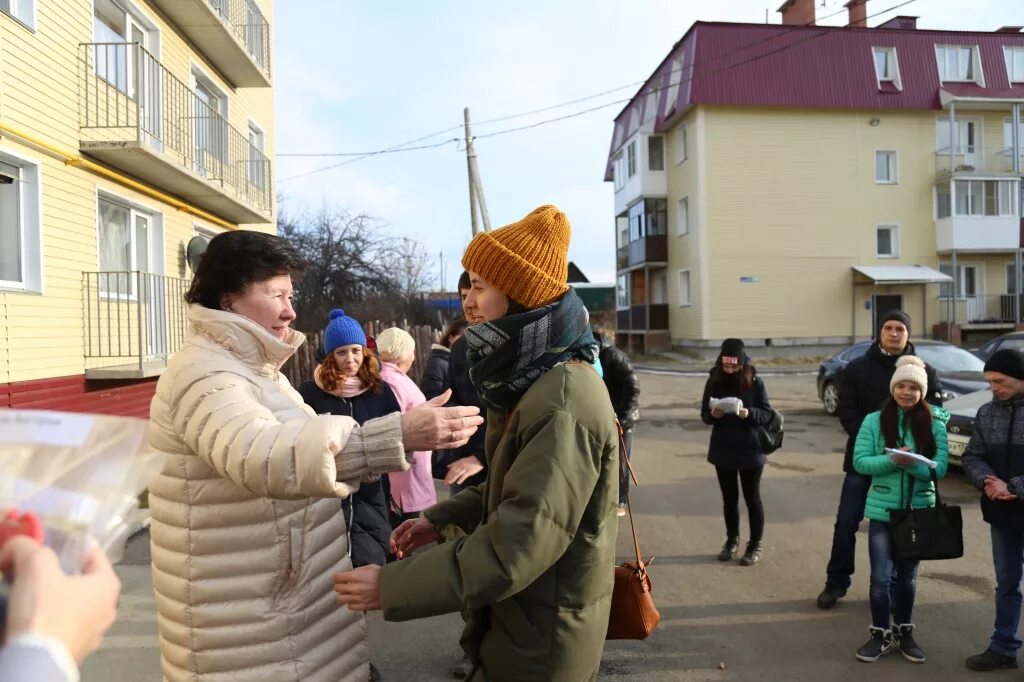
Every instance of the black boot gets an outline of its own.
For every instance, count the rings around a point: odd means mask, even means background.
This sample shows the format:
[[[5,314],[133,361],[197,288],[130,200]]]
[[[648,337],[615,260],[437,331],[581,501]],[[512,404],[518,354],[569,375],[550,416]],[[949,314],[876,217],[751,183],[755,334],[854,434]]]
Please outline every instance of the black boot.
[[[1018,660],[1014,657],[1004,655],[987,648],[983,653],[967,658],[965,664],[967,668],[976,671],[987,672],[1004,669],[1018,669]]]
[[[839,600],[846,595],[846,591],[826,585],[817,598],[817,608],[825,610],[834,608]]]
[[[761,560],[763,553],[761,541],[748,543],[744,554],[740,560],[740,563],[745,566],[751,566]]]
[[[894,643],[906,660],[915,663],[923,663],[926,659],[925,653],[917,644],[913,636],[914,624],[902,624],[900,625],[893,625],[892,630],[893,639]]]
[[[869,629],[871,637],[863,646],[859,648],[856,654],[856,658],[861,661],[868,662],[872,662],[876,661],[881,657],[890,653],[892,646],[892,633],[890,629],[877,628],[872,625]]]
[[[718,556],[718,561],[726,562],[735,558],[739,548],[739,537],[728,537]]]

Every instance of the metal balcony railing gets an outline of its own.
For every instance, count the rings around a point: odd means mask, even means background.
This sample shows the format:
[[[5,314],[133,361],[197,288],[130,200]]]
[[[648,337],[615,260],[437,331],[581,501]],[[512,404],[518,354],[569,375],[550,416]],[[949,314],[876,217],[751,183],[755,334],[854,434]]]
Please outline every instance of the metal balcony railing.
[[[85,322],[85,356],[87,368],[102,368],[121,367],[144,374],[155,365],[163,368],[171,355],[180,348],[187,330],[187,304],[184,297],[189,285],[188,280],[135,271],[83,272],[83,315]]]
[[[214,11],[246,47],[246,50],[267,77],[270,78],[270,26],[254,0],[207,0]]]
[[[992,294],[988,295],[966,295],[958,296],[954,302],[947,296],[939,296],[939,313],[941,322],[948,322],[952,320],[955,311],[955,321],[960,324],[999,324],[1003,325],[1015,323],[1017,311],[1017,297],[1012,294]]]
[[[209,185],[259,211],[270,211],[272,206],[270,161],[263,152],[250,142],[249,138],[230,125],[210,101],[198,94],[170,72],[151,54],[137,43],[89,43],[81,45],[82,88],[81,95],[81,136],[84,141],[116,144],[134,141],[144,145],[204,179]]]
[[[1013,173],[1013,150],[1001,147],[988,147],[977,145],[952,147],[952,155],[950,146],[935,151],[936,167],[936,173],[940,176],[947,176],[960,173]]]

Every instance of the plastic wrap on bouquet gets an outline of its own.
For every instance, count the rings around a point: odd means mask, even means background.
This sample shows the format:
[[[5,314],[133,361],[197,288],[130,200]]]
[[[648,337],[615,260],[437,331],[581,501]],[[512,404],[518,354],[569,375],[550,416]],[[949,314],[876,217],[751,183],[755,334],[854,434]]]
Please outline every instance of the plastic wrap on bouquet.
[[[65,573],[75,573],[79,571],[92,542],[97,542],[113,562],[121,558],[132,512],[138,508],[138,497],[159,470],[162,458],[149,450],[147,439],[148,422],[142,419],[33,410],[0,410],[0,513],[34,514],[43,524],[45,544],[57,553]]]

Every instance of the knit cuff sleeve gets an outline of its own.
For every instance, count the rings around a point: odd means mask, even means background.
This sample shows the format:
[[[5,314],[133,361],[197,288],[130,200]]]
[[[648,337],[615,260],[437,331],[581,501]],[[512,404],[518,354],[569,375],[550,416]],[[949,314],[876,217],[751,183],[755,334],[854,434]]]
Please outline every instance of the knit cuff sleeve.
[[[389,472],[407,470],[410,466],[402,441],[401,414],[396,412],[388,416],[368,421],[361,427],[354,428],[341,452],[337,456],[337,480],[346,481]]]

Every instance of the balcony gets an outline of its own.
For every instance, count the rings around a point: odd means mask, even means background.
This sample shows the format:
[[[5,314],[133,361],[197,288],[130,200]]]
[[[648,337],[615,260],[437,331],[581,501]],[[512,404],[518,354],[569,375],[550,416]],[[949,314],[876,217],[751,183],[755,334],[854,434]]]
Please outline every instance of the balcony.
[[[950,154],[950,147],[946,147],[935,152],[936,176],[938,181],[944,181],[954,177],[959,178],[1013,176],[1013,150],[1009,148],[971,145],[952,148],[954,154]]]
[[[84,318],[86,378],[92,380],[112,379],[117,380],[149,378],[161,374],[166,368],[169,357],[180,348],[187,330],[187,306],[184,296],[190,284],[187,280],[134,271],[130,272],[83,272],[82,295],[82,309]]]
[[[617,327],[619,332],[669,331],[668,304],[639,304],[627,309],[617,311]]]
[[[947,297],[939,299],[939,320],[943,323],[950,322],[955,308],[955,321],[961,325],[969,325],[976,329],[1000,329],[1013,327],[1016,320],[1016,297],[1012,294],[996,294],[994,295],[981,295],[959,296],[954,303]]]
[[[80,149],[84,153],[235,223],[263,223],[271,221],[273,196],[270,160],[205,100],[176,77],[146,50],[136,43],[81,44]]]
[[[1022,245],[1022,220],[1015,215],[997,216],[969,216],[955,215],[935,220],[937,253],[945,254],[955,250],[959,252],[977,252],[1014,251]]]
[[[210,62],[219,71],[237,87],[269,87],[271,83],[270,52],[270,26],[254,0],[151,0],[152,4],[161,9]]]
[[[617,254],[617,270],[624,270],[634,266],[650,263],[664,263],[668,261],[667,250],[667,238],[664,234],[645,237],[634,241],[625,246],[618,249]]]

